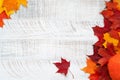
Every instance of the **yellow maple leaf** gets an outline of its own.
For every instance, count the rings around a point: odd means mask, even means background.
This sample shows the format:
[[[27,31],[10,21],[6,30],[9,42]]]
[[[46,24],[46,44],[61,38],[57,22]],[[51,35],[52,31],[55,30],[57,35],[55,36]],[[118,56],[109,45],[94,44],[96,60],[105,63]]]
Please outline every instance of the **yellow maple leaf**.
[[[94,74],[96,69],[97,69],[97,65],[90,59],[87,59],[87,66],[81,70],[83,70],[83,71],[90,74]]]
[[[0,7],[0,12],[1,12],[5,11],[8,16],[9,16],[15,12],[20,8],[20,5],[22,5],[26,7],[27,7],[27,0],[4,0],[0,1],[1,6]]]
[[[17,7],[18,1],[16,0],[3,0],[3,5],[2,6],[6,8],[7,12],[12,11],[12,10],[17,11],[18,9],[18,5]]]
[[[4,0],[0,0],[0,7],[2,7],[3,1]]]
[[[18,4],[19,8],[21,4],[22,5],[26,7],[27,7],[27,0],[18,0]]]
[[[105,43],[104,41],[103,45],[106,49],[107,45],[107,43],[111,43],[115,46],[117,46],[119,42],[120,41],[116,39],[111,37],[109,33],[105,33],[104,36]]]
[[[3,0],[0,0],[0,13],[2,13],[4,9],[2,8]]]

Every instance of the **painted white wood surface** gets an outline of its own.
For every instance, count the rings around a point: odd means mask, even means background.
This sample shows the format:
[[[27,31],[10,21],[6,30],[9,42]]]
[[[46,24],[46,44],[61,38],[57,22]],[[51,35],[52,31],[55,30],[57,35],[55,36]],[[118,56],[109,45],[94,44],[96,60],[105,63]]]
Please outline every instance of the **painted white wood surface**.
[[[104,7],[104,0],[28,0],[28,8],[25,8],[21,7],[21,8],[16,14],[12,15],[12,20],[4,20],[6,25],[5,25],[3,29],[0,29],[0,80],[89,80],[87,78],[88,75],[81,71],[80,68],[81,68],[86,65],[85,64],[86,55],[91,54],[93,53],[92,46],[97,39],[93,34],[92,27],[96,25],[103,25],[102,17],[99,13]],[[64,77],[64,76],[60,74],[56,74],[57,69],[52,63],[60,60],[61,57],[66,58],[66,59],[71,61],[71,64],[70,69],[74,76],[74,79],[72,77],[70,73],[68,73],[67,77]]]

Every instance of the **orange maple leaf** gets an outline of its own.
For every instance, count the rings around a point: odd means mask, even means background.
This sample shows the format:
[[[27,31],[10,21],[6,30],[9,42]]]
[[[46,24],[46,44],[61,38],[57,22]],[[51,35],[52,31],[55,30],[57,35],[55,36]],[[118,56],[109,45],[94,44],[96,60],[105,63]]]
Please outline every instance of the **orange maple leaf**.
[[[113,0],[114,3],[117,3],[117,9],[120,10],[120,0]]]
[[[83,71],[90,74],[94,74],[96,69],[97,69],[97,67],[96,63],[94,63],[91,59],[87,59],[87,66],[81,70],[83,70]]]

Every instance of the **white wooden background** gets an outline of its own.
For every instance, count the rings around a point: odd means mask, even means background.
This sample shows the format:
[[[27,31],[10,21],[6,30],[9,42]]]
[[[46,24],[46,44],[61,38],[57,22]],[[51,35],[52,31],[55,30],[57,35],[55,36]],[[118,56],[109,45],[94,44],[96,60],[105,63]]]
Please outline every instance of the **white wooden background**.
[[[92,45],[94,44],[97,39],[93,34],[92,27],[96,25],[104,26],[103,25],[103,18],[99,13],[100,11],[104,9],[104,0],[28,0],[28,8],[25,8],[21,7],[21,8],[16,14],[12,15],[12,19],[10,20],[3,20],[5,21],[5,25],[3,29],[0,29],[0,80],[84,80],[88,80],[88,74],[86,74],[80,70],[81,68],[85,66],[85,63],[86,55],[94,53],[93,52]],[[60,74],[56,74],[57,69],[53,64],[53,62],[59,62],[61,57],[66,58],[66,59],[71,61],[71,64],[70,69],[74,76],[74,79],[72,77],[70,73],[68,73],[67,77],[64,77],[64,76]]]

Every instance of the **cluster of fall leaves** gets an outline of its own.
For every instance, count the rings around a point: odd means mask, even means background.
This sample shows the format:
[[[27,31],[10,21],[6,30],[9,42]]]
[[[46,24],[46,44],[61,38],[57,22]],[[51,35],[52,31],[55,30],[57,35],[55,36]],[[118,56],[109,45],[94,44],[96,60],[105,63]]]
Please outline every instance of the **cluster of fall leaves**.
[[[104,19],[104,25],[103,27],[97,26],[93,27],[94,34],[98,37],[98,41],[93,45],[94,52],[93,55],[88,55],[87,64],[87,66],[82,69],[85,72],[90,74],[89,79],[92,80],[120,80],[120,0],[111,0],[106,2],[105,1],[106,6],[104,10],[100,13],[103,15]],[[58,69],[57,73],[64,73],[66,75],[68,71],[69,65],[70,67],[70,62],[66,62],[63,58],[61,63],[55,63],[56,67],[58,67],[59,71]]]
[[[103,27],[97,26],[93,27],[94,34],[98,37],[98,41],[93,45],[94,52],[93,55],[88,55],[87,64],[87,65],[84,69],[83,67],[83,71],[90,74],[89,79],[92,80],[120,80],[120,0],[111,0],[106,2],[104,3],[106,3],[106,7],[105,8],[101,13],[103,15],[104,19],[104,25]]]
[[[3,20],[6,19],[10,19],[10,15],[14,13],[18,10],[19,10],[21,4],[22,5],[26,7],[27,7],[27,0],[0,0],[0,27],[3,27],[4,24]]]
[[[90,74],[89,79],[92,80],[120,80],[120,0],[111,0],[106,2],[106,8],[100,13],[103,15],[104,19],[104,25],[103,27],[97,26],[93,27],[94,34],[98,37],[98,41],[93,45],[94,52],[93,55],[89,55],[87,61],[87,66],[81,70],[83,70],[83,71]],[[4,23],[3,20],[6,19],[10,19],[11,14],[15,13],[20,7],[20,5],[24,5],[22,6],[27,7],[27,0],[0,0],[0,27],[3,27]],[[65,59],[61,58],[61,62],[57,62],[53,64],[58,68],[58,69],[57,73],[64,73],[62,74],[67,75],[68,71],[68,69],[70,66],[70,62],[69,62]]]

